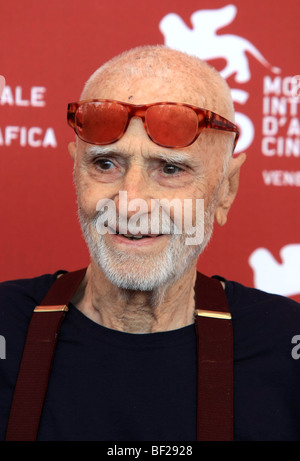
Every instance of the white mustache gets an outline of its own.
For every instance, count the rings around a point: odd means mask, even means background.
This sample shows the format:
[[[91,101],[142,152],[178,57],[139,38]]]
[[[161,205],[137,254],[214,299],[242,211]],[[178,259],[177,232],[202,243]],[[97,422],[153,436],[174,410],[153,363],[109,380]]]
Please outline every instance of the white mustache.
[[[134,235],[139,233],[144,235],[151,234],[178,234],[182,233],[181,229],[173,222],[163,209],[158,217],[156,212],[155,214],[137,213],[129,218],[113,211],[112,209],[108,208],[107,211],[101,210],[98,212],[93,221],[99,233],[103,233],[107,228],[107,232],[111,233],[130,234]]]
[[[98,233],[102,235],[107,233],[141,235],[182,234],[186,236],[191,236],[195,235],[195,238],[187,238],[186,243],[191,245],[202,243],[204,236],[204,201],[201,199],[196,199],[196,209],[193,215],[193,201],[190,199],[184,199],[184,209],[179,199],[174,199],[170,201],[166,199],[151,199],[151,204],[150,211],[148,207],[149,203],[142,199],[134,199],[127,203],[127,193],[120,190],[118,210],[114,201],[110,199],[103,199],[98,201],[96,208],[97,213],[93,220],[95,226]],[[170,211],[173,207],[172,219]],[[196,226],[192,223],[196,218]],[[130,217],[127,216],[129,211]]]

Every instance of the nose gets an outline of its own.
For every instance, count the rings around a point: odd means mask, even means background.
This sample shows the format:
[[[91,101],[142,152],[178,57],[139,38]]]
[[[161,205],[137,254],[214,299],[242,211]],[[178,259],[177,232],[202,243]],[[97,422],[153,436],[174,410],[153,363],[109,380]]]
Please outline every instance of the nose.
[[[151,196],[149,188],[149,183],[147,180],[145,171],[141,165],[136,165],[129,168],[122,182],[122,186],[119,192],[117,199],[116,208],[119,219],[119,233],[135,233],[140,232],[144,234],[148,233],[149,227],[149,221],[151,214]]]
[[[155,186],[157,187],[153,181],[147,158],[143,154],[153,147],[152,142],[147,135],[141,119],[137,118],[132,118],[129,124],[128,128],[121,141],[125,149],[132,154],[127,166],[126,170],[119,185],[119,193],[115,200],[116,207],[121,217],[122,213],[126,210],[128,220],[130,217],[150,213],[151,207],[151,199],[155,194]]]
[[[148,221],[151,211],[151,187],[150,180],[147,176],[147,170],[140,164],[134,164],[129,167],[121,183],[118,195],[115,200],[116,209],[119,216],[119,220],[124,223],[132,217],[134,216],[135,223],[139,217],[144,222]]]

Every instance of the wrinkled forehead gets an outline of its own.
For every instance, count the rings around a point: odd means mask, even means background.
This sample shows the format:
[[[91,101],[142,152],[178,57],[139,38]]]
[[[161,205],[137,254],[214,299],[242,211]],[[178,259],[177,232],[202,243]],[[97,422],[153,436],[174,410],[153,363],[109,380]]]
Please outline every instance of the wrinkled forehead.
[[[145,104],[162,101],[180,102],[192,104],[200,107],[212,110],[226,117],[232,117],[230,102],[222,84],[207,67],[202,68],[192,61],[182,62],[174,57],[164,62],[157,62],[148,58],[136,60],[118,60],[101,68],[95,72],[87,83],[80,99],[113,99],[136,104]]]
[[[206,100],[204,87],[200,93],[194,82],[189,77],[189,75],[178,72],[176,73],[166,72],[163,74],[157,71],[156,75],[149,75],[145,74],[141,71],[130,75],[121,69],[120,72],[108,74],[106,71],[105,76],[100,74],[93,82],[86,94],[90,98],[107,98],[120,100],[130,102],[134,104],[145,104],[160,101],[188,102],[198,105],[201,101],[202,105]]]

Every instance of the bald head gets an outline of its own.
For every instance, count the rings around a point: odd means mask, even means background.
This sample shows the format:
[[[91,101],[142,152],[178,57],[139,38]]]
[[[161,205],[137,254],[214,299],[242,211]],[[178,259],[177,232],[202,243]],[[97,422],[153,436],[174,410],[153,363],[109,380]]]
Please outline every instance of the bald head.
[[[155,101],[145,100],[134,101],[140,96],[132,93],[132,88],[136,88],[137,82],[140,82],[140,93],[150,89],[146,86],[152,85],[157,101],[164,100],[163,93],[166,88],[172,89],[174,93],[173,102],[184,102],[196,105],[216,112],[234,122],[234,110],[230,90],[226,82],[214,68],[198,58],[182,52],[171,49],[162,45],[157,46],[147,46],[135,48],[118,55],[106,63],[93,73],[87,82],[81,95],[81,99],[98,98],[102,97],[114,99],[110,95],[114,89],[122,89],[132,103],[140,103],[145,104]]]

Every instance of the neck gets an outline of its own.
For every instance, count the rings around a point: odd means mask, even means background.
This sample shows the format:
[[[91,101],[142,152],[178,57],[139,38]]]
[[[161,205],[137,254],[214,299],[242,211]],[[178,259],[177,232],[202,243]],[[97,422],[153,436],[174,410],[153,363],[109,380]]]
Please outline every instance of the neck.
[[[196,276],[196,266],[191,268],[178,280],[171,285],[160,287],[152,291],[134,291],[121,289],[110,283],[98,266],[92,262],[88,268],[84,279],[72,300],[73,304],[85,315],[95,322],[108,328],[131,333],[146,333],[173,330],[186,326],[194,322],[194,287]]]

